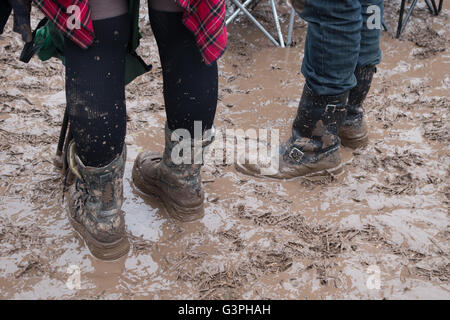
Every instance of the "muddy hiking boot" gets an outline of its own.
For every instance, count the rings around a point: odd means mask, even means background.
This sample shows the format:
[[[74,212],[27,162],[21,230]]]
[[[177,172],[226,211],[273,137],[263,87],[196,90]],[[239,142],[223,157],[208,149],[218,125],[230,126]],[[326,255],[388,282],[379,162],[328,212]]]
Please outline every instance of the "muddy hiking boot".
[[[376,73],[376,66],[367,66],[355,69],[355,75],[357,80],[357,84],[354,88],[350,90],[347,108],[347,115],[343,123],[339,129],[339,137],[340,135],[342,145],[355,149],[367,145],[368,141],[368,127],[365,119],[363,103],[370,89],[370,88],[374,73]]]
[[[163,154],[155,152],[144,152],[140,153],[135,161],[132,173],[133,182],[140,191],[148,195],[154,195],[161,199],[169,215],[174,218],[184,222],[188,222],[196,220],[204,216],[204,193],[202,188],[201,171],[203,156],[208,145],[210,145],[214,139],[214,128],[205,132],[202,141],[196,141],[192,139],[197,147],[195,149],[190,140],[185,147],[190,149],[191,153],[187,164],[183,163],[179,164],[174,163],[172,153],[179,155],[180,143],[183,143],[181,138],[177,134],[170,130],[166,123],[165,132],[165,149]],[[200,158],[200,161],[192,161]],[[199,158],[198,156],[199,151],[201,153]]]
[[[75,181],[71,186],[69,192],[69,206],[70,220],[74,228],[81,234],[92,254],[96,257],[103,260],[115,260],[126,254],[129,250],[129,243],[125,231],[124,214],[121,209],[123,200],[123,177],[126,158],[126,147],[125,145],[122,154],[106,166],[98,168],[85,166],[76,154],[75,142],[71,141],[68,150],[68,162],[71,173],[75,176]]]
[[[317,95],[306,85],[305,85],[292,130],[292,136],[280,147],[279,156],[279,165],[278,172],[266,176],[281,179],[289,179],[303,176],[337,174],[342,171],[340,152],[340,140],[338,136],[338,129],[340,125],[344,120],[346,115],[346,105],[348,92],[335,96],[321,96]],[[237,162],[236,169],[243,173],[255,176],[262,176],[262,167],[258,164],[250,164],[247,157],[243,163]]]

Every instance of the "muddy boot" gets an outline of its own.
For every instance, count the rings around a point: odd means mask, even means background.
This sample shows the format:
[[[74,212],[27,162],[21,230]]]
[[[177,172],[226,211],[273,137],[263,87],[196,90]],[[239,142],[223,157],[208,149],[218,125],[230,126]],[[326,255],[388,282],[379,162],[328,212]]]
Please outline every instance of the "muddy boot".
[[[186,222],[192,221],[203,217],[204,213],[204,193],[202,188],[201,173],[201,164],[195,164],[196,163],[202,163],[205,149],[214,140],[214,129],[209,130],[205,133],[202,141],[194,142],[198,147],[194,148],[189,141],[187,147],[191,149],[191,153],[190,162],[194,164],[175,164],[172,159],[171,155],[174,148],[177,150],[181,143],[179,137],[172,137],[172,132],[166,124],[165,131],[165,149],[163,155],[156,152],[144,152],[139,154],[134,164],[132,175],[135,186],[143,193],[154,195],[160,198],[170,216],[179,220]],[[200,152],[200,160],[194,162],[192,158],[197,158],[194,151]]]
[[[74,228],[81,234],[92,254],[96,257],[103,260],[115,260],[126,254],[129,250],[129,243],[125,233],[124,216],[123,212],[121,208],[123,200],[123,178],[126,155],[126,147],[125,145],[122,154],[105,167],[96,168],[84,166],[80,159],[76,154],[75,142],[70,143],[68,153],[68,162],[70,170],[76,178],[75,183],[70,187],[69,194],[69,206],[70,220]]]
[[[337,134],[339,125],[341,124],[345,117],[348,92],[335,96],[321,96],[317,95],[305,84],[302,96],[293,125],[291,138],[280,147],[278,172],[271,174],[265,174],[273,178],[284,179],[289,179],[302,176],[330,174],[337,174],[342,171],[340,153],[339,154],[340,140]],[[249,164],[247,156],[245,164],[237,163],[236,166],[237,170],[243,173],[261,177],[263,167],[257,164]]]
[[[352,148],[358,148],[367,145],[368,141],[368,127],[365,119],[363,103],[369,91],[374,74],[376,71],[376,67],[372,66],[366,66],[368,67],[358,68],[355,70],[355,74],[357,81],[357,85],[351,90],[350,90],[347,108],[347,116],[339,130],[339,137],[340,135],[342,145]]]

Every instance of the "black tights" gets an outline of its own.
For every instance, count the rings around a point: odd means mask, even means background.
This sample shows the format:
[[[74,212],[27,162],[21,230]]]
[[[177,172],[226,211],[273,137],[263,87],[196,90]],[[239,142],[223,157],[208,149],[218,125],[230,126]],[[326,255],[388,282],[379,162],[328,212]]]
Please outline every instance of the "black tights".
[[[66,41],[65,53],[66,61],[66,94],[71,130],[76,144],[77,154],[86,166],[97,167],[105,166],[121,153],[126,133],[126,111],[124,82],[126,49],[129,37],[129,15],[94,21],[96,40],[87,50],[82,49],[70,41]],[[218,84],[217,63],[207,66],[203,61],[193,36],[181,22],[182,13],[156,11],[149,8],[149,13],[151,24],[159,50],[163,72],[164,98],[169,129],[174,130],[180,128],[188,129],[194,135],[194,121],[202,121],[202,129],[206,130],[212,127],[217,104]]]
[[[217,105],[218,93],[218,71],[216,62],[209,66],[204,63],[192,33],[182,24],[182,12],[167,12],[157,11],[149,8],[149,14],[151,26],[158,46],[163,73],[163,84],[165,107],[169,129],[174,130],[180,128],[189,130],[193,138],[194,128],[194,121],[202,121],[202,131],[210,129],[213,123]]]
[[[126,130],[125,77],[125,57],[130,31],[129,15],[125,14],[114,18],[93,21],[96,38],[93,44],[86,50],[80,48],[71,41],[65,40],[66,78],[66,96],[69,115],[70,129],[76,144],[77,154],[86,166],[99,167],[107,165],[122,152]]]

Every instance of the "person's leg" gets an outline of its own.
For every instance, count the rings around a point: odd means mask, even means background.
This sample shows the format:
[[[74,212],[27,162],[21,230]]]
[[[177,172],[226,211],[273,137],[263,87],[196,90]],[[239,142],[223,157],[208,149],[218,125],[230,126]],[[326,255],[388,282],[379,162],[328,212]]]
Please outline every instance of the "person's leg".
[[[191,221],[201,217],[204,213],[203,205],[204,195],[202,188],[200,171],[203,159],[202,154],[205,147],[211,143],[213,135],[213,123],[216,110],[218,94],[218,74],[217,63],[207,66],[202,59],[193,34],[183,25],[182,20],[183,13],[160,6],[162,0],[150,0],[149,5],[149,14],[151,26],[158,46],[163,73],[164,91],[164,98],[167,117],[165,132],[165,149],[163,155],[152,152],[143,152],[138,157],[133,168],[133,181],[140,190],[148,194],[154,194],[160,197],[170,215],[182,221]],[[175,150],[180,146],[181,140],[176,138],[179,129],[184,129],[190,133],[191,139],[182,141],[183,145],[183,158],[189,162],[177,163],[172,156]],[[201,130],[194,130],[196,121],[201,121]],[[165,11],[155,10],[156,7]],[[181,152],[175,152],[178,157]],[[199,157],[201,162],[195,162]],[[189,157],[184,153],[189,152]]]
[[[158,46],[163,73],[163,80],[164,100],[169,130],[186,129],[194,136],[194,121],[202,121],[202,132],[211,128],[215,117],[218,95],[218,71],[216,62],[209,66],[204,63],[193,34],[182,24],[182,12],[164,12],[151,9],[149,11],[151,26]]]
[[[359,0],[341,0],[337,1],[323,0],[307,1],[301,16],[308,24],[302,68],[302,72],[309,87],[318,95],[332,96],[342,94],[355,86],[356,80],[353,73],[357,64],[360,48],[362,19],[361,14],[361,8]]]
[[[93,21],[96,39],[88,49],[82,49],[69,40],[65,40],[66,76],[66,94],[69,116],[70,130],[74,138],[70,144],[67,155],[69,167],[76,179],[69,192],[69,203],[70,219],[75,229],[81,233],[91,251],[96,257],[107,260],[115,259],[128,252],[129,246],[124,227],[124,217],[121,209],[123,198],[123,177],[126,154],[124,143],[126,128],[126,116],[124,83],[125,69],[125,56],[130,33],[130,21],[127,13],[121,16]]]
[[[350,90],[346,118],[340,129],[339,134],[343,145],[353,148],[362,147],[368,143],[368,127],[364,118],[364,108],[363,103],[370,89],[373,77],[376,70],[376,65],[380,63],[381,59],[380,38],[381,36],[384,7],[384,0],[359,0],[361,4],[362,10],[363,23],[361,31],[361,40],[360,51],[356,68],[354,73],[357,83],[355,87]]]
[[[324,0],[307,1],[301,15],[308,23],[302,71],[306,79],[306,83],[292,127],[292,137],[280,148],[279,163],[279,171],[271,177],[284,179],[297,177],[312,174],[319,174],[338,173],[342,170],[339,150],[340,142],[338,135],[338,129],[345,118],[346,106],[349,90],[355,86],[356,82],[354,72],[358,59],[360,47],[362,18],[360,0],[342,0],[338,1]],[[262,175],[261,166],[248,163],[242,164],[238,163],[235,168],[244,173],[254,175]]]
[[[125,84],[124,80],[125,70],[125,57],[129,34],[129,18],[127,14],[122,16],[103,20],[94,21],[96,39],[90,48],[86,50],[80,48],[71,41],[66,41],[65,49],[66,63],[66,89],[69,114],[70,129],[75,141],[78,155],[85,165],[95,167],[100,167],[109,163],[122,152],[126,130]]]
[[[361,9],[363,21],[361,32],[360,50],[357,63],[357,68],[362,68],[368,66],[376,66],[381,62],[382,54],[380,46],[380,41],[382,29],[382,25],[384,10],[384,0],[359,0],[361,4]],[[375,16],[379,14],[379,18]]]

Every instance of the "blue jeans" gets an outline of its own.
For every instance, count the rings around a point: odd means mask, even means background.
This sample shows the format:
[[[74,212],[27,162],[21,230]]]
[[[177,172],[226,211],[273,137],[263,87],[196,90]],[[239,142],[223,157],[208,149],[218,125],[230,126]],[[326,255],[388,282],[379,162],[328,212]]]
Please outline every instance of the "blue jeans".
[[[378,6],[380,15],[378,21],[382,21],[384,6],[384,0],[307,0],[305,8],[300,15],[308,24],[305,46],[305,52],[302,67],[302,72],[306,79],[307,83],[314,92],[319,95],[335,95],[342,94],[356,85],[356,79],[354,73],[356,67],[375,66],[381,61],[380,39],[381,31],[381,25],[369,30],[369,26],[373,27],[374,17],[373,7],[369,8],[372,4]]]

